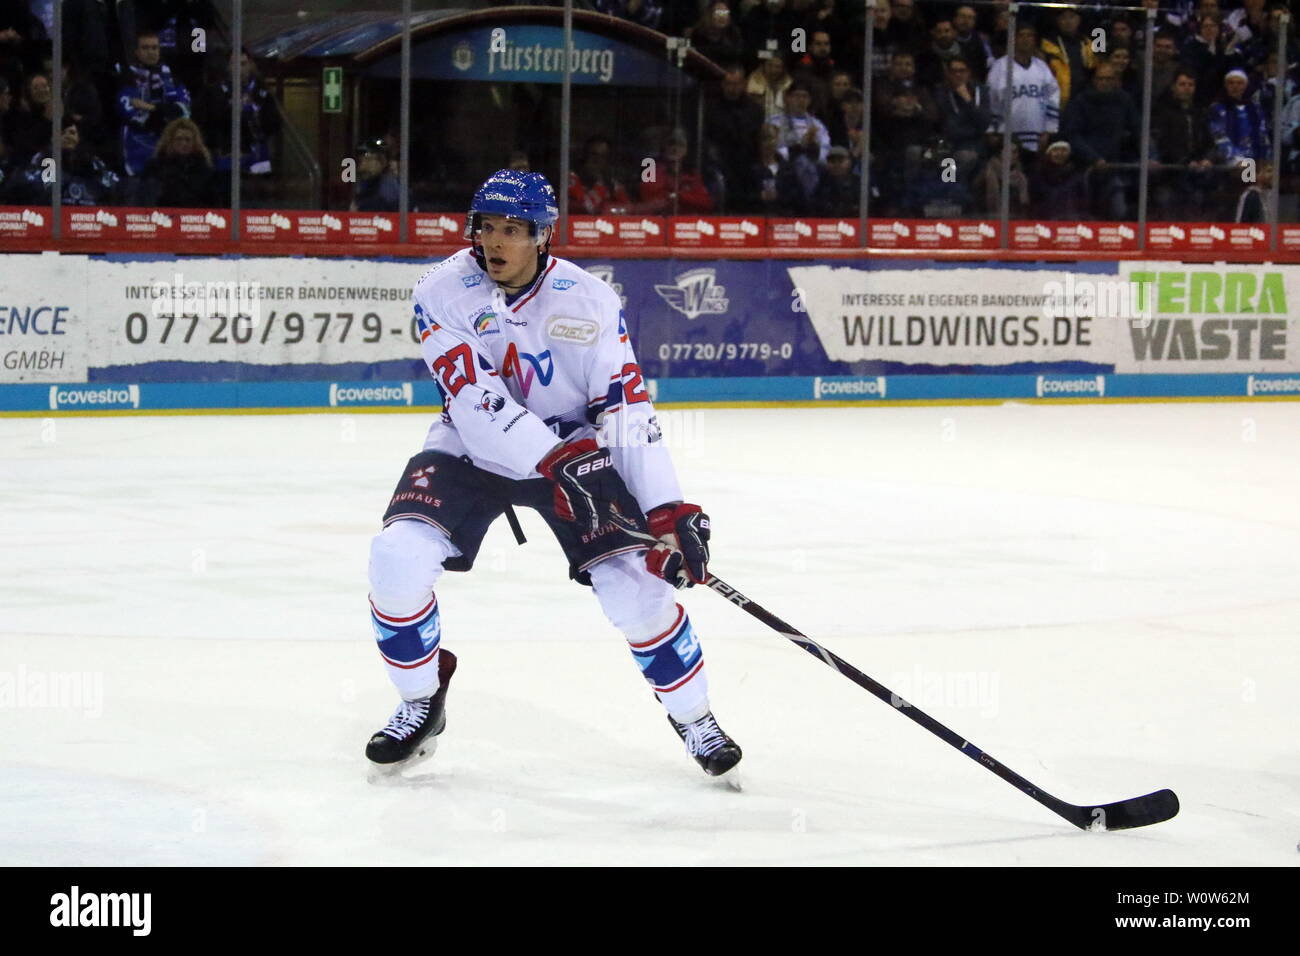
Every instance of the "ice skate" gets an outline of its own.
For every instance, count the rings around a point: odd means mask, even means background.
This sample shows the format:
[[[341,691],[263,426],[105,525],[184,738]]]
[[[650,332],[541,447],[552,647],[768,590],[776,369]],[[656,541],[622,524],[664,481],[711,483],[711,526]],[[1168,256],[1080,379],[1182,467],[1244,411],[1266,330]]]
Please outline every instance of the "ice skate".
[[[366,757],[370,761],[369,780],[373,783],[389,782],[400,778],[407,771],[426,762],[436,751],[438,737],[446,727],[445,701],[449,682],[456,669],[457,659],[449,650],[439,652],[439,690],[431,697],[401,702],[384,728],[372,736],[366,747]]]
[[[738,764],[742,756],[741,748],[720,728],[712,714],[708,712],[698,720],[685,724],[679,723],[669,715],[669,722],[685,744],[687,751],[708,775],[717,777],[728,773]]]

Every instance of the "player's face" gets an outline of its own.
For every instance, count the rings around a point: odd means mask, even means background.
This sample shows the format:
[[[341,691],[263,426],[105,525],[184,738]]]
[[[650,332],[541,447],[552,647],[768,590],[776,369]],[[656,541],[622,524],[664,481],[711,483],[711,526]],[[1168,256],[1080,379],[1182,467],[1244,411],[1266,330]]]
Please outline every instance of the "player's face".
[[[537,239],[530,235],[529,223],[523,221],[498,215],[482,215],[477,237],[482,248],[490,278],[507,286],[522,286],[531,278],[537,263]]]

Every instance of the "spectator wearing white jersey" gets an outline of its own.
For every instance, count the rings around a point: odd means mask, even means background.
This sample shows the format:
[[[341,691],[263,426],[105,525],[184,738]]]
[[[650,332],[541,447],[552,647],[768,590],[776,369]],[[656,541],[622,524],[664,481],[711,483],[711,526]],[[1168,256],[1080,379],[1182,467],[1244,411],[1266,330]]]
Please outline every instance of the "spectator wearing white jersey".
[[[1024,23],[1017,28],[1012,59],[1012,81],[1010,123],[1011,138],[1024,150],[1036,155],[1059,128],[1060,92],[1055,76],[1049,66],[1034,54],[1038,48],[1037,28]],[[1007,57],[1001,57],[993,63],[989,73],[990,106],[993,119],[988,131],[999,136],[1003,133]]]

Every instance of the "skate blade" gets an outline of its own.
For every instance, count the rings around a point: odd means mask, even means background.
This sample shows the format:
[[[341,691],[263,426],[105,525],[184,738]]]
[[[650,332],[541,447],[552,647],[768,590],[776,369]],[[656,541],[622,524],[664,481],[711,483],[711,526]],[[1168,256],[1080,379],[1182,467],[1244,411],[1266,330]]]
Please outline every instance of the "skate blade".
[[[380,786],[399,786],[412,783],[417,783],[428,778],[432,774],[412,774],[429,762],[437,750],[438,740],[437,736],[430,736],[417,752],[405,760],[390,764],[377,764],[369,761],[367,780],[370,784]]]
[[[716,779],[720,785],[734,792],[744,792],[744,780],[738,768],[733,768]]]

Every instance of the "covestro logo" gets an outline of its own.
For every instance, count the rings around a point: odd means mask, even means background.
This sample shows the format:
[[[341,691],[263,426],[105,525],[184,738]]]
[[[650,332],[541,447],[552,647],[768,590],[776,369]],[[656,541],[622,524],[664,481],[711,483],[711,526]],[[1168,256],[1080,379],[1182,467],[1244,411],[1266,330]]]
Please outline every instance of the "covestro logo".
[[[74,408],[140,408],[140,388],[135,384],[119,386],[75,386],[61,385],[51,386],[49,392],[49,409],[54,410]]]

